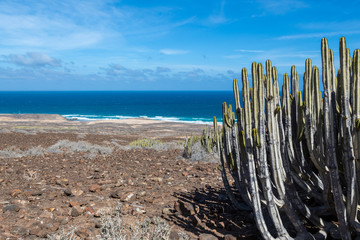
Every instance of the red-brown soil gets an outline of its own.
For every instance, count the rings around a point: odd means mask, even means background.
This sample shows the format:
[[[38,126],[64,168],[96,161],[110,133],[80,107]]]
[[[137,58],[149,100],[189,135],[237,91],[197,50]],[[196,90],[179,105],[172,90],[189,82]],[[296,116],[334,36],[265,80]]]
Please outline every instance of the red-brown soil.
[[[187,135],[201,133],[205,125],[148,121],[142,122],[118,121],[91,123],[68,121],[56,117],[18,116],[14,119],[6,115],[0,118],[0,183],[0,239],[35,239],[44,238],[61,230],[76,227],[76,239],[96,239],[100,234],[100,215],[105,211],[110,210],[121,203],[124,223],[131,224],[146,217],[152,218],[158,216],[165,220],[172,226],[171,239],[179,239],[177,231],[183,231],[194,239],[214,239],[225,239],[237,239],[229,235],[235,236],[239,239],[257,239],[257,234],[250,213],[234,211],[225,196],[217,162],[194,162],[183,158],[181,148],[165,147],[160,150],[153,148],[140,148],[128,147],[131,141],[144,138],[152,138],[175,144]],[[50,151],[49,148],[61,140],[67,140],[70,144],[87,142],[88,151]],[[185,204],[190,212],[179,210],[179,204]],[[106,152],[110,147],[112,152]]]

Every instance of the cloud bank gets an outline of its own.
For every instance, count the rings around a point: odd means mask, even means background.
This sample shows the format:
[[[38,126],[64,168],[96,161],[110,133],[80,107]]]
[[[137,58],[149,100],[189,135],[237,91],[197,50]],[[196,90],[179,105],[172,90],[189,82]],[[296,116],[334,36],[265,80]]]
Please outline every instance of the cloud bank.
[[[19,54],[12,54],[3,56],[6,62],[15,64],[20,66],[33,67],[44,67],[48,66],[53,67],[59,67],[63,64],[61,64],[61,60],[54,58],[51,57],[43,53],[33,52],[27,52],[27,53],[23,55]]]

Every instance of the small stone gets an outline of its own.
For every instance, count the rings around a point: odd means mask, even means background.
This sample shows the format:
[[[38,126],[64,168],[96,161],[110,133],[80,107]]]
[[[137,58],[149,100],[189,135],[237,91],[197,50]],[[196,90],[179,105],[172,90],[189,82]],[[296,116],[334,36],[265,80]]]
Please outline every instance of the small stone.
[[[11,191],[10,195],[13,197],[17,197],[21,192],[21,190],[19,189],[15,189]]]
[[[119,180],[115,183],[115,187],[119,187],[124,185],[124,180],[121,179]]]
[[[234,236],[230,234],[228,234],[224,236],[224,240],[236,240],[238,239]]]
[[[110,193],[110,197],[113,198],[120,199],[122,195],[122,192],[118,190],[119,191],[114,191]]]
[[[189,220],[192,224],[193,226],[198,227],[196,226],[204,227],[205,225],[197,215],[191,215],[189,218]]]
[[[72,196],[73,195],[70,189],[65,189],[64,192],[65,196]]]
[[[148,196],[150,197],[145,198],[144,201],[148,203],[153,203],[154,201],[154,197]]]
[[[146,213],[146,211],[143,207],[139,208],[141,207],[136,207],[136,208],[131,210],[131,214],[133,215],[144,214]]]
[[[25,200],[24,200],[16,199],[11,202],[14,204],[25,205],[29,202]]]
[[[150,181],[158,182],[159,182],[159,183],[163,181],[163,178],[159,177],[154,177],[150,179],[152,180]]]
[[[142,191],[142,192],[137,193],[137,196],[142,197],[146,195],[146,191]]]
[[[92,192],[99,192],[101,190],[101,186],[97,184],[94,184],[90,186],[89,191]]]
[[[67,196],[79,196],[83,194],[83,191],[82,190],[73,188],[74,189],[66,189],[64,190],[64,194]]]
[[[43,211],[43,213],[38,217],[43,218],[53,218],[53,213],[52,213],[48,211]]]
[[[90,215],[94,215],[95,214],[95,210],[90,206],[86,206],[84,209],[84,212],[90,214]]]
[[[5,213],[6,211],[13,212],[19,212],[20,208],[18,205],[14,204],[13,204],[11,205],[10,205],[3,207],[3,212]]]
[[[58,179],[54,182],[58,185],[63,186],[67,186],[69,184],[69,180],[67,179]]]
[[[101,217],[102,214],[107,213],[111,213],[112,209],[112,208],[102,203],[98,203],[100,204],[96,204],[91,206],[94,210],[94,217]]]
[[[48,199],[52,201],[53,200],[58,197],[58,194],[60,193],[56,192],[50,192],[48,195]]]
[[[54,232],[58,230],[60,226],[60,223],[58,221],[52,220],[50,219],[45,225],[47,230],[51,232]]]
[[[41,196],[43,193],[40,191],[33,191],[35,192],[31,192],[30,195],[33,196]]]
[[[173,209],[168,207],[164,207],[166,208],[163,208],[162,213],[166,215],[172,215],[173,213]]]
[[[73,217],[77,217],[81,215],[83,211],[82,210],[79,206],[76,206],[72,207],[72,208],[69,215]]]
[[[136,195],[132,192],[127,192],[115,191],[110,194],[110,197],[114,198],[119,199],[124,202],[127,202],[131,200],[133,196],[134,196]]]
[[[93,185],[104,185],[113,184],[114,182],[114,181],[110,179],[105,179],[107,180],[100,180],[97,182],[98,183]]]
[[[218,224],[221,228],[225,229],[225,225],[226,226],[224,222],[222,221],[220,222],[218,222]]]
[[[79,196],[83,194],[83,191],[79,189],[72,189],[71,191],[74,196]]]
[[[85,228],[80,228],[76,230],[75,233],[75,234],[81,238],[81,239],[85,239],[85,238],[89,237],[90,233],[89,235],[89,230]]]
[[[219,239],[215,236],[210,234],[200,234],[199,236],[199,240],[217,240]]]
[[[57,216],[57,218],[56,218],[58,222],[62,225],[64,225],[68,223],[69,221],[69,217],[65,216]]]
[[[124,198],[123,201],[130,201],[131,199],[134,195],[134,193],[128,193],[130,194],[126,194],[125,200]]]
[[[133,186],[134,185],[134,181],[132,179],[128,179],[127,181],[126,179],[126,183],[129,185]]]
[[[75,201],[69,201],[69,206],[72,207],[76,206],[80,206],[83,205],[79,202]]]
[[[174,203],[174,209],[180,214],[184,216],[189,216],[194,215],[196,214],[194,206],[190,203],[181,201],[180,200]]]
[[[99,221],[95,221],[95,223],[94,227],[97,228],[101,228],[102,226],[100,222]]]
[[[189,171],[194,167],[190,166],[188,167],[184,170]]]
[[[45,238],[47,235],[48,234],[44,225],[39,222],[34,222],[31,226],[29,230],[30,234],[33,235],[34,235],[41,238]]]
[[[45,229],[38,229],[37,231],[33,232],[32,231],[32,235],[36,235],[37,237],[44,238],[47,236],[47,233]]]

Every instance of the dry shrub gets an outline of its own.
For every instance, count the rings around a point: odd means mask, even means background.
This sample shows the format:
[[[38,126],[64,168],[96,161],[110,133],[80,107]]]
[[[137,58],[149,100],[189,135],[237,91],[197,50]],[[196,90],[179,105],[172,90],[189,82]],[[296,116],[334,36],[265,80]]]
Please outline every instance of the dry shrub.
[[[48,148],[36,147],[23,151],[13,146],[0,151],[0,157],[7,158],[18,158],[28,156],[37,156],[42,155],[46,153],[87,153],[87,157],[91,159],[95,158],[98,155],[110,155],[113,151],[113,147],[107,147],[89,143],[84,141],[73,142],[66,140],[61,140],[56,143]]]

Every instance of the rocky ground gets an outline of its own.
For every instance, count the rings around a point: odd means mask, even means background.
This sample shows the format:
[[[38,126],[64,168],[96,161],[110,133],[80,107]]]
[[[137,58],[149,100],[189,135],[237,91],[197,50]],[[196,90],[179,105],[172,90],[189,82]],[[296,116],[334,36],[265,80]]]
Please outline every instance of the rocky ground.
[[[161,226],[170,233],[170,239],[259,239],[250,212],[235,212],[226,197],[216,162],[192,161],[183,158],[181,143],[186,135],[202,133],[203,125],[163,122],[144,120],[108,121],[87,123],[75,121],[67,121],[56,115],[0,115],[0,239],[105,239],[111,228],[119,230],[127,240],[133,233],[137,222],[148,222],[150,229]],[[162,142],[148,148],[130,146],[131,141],[144,138],[158,139]]]

